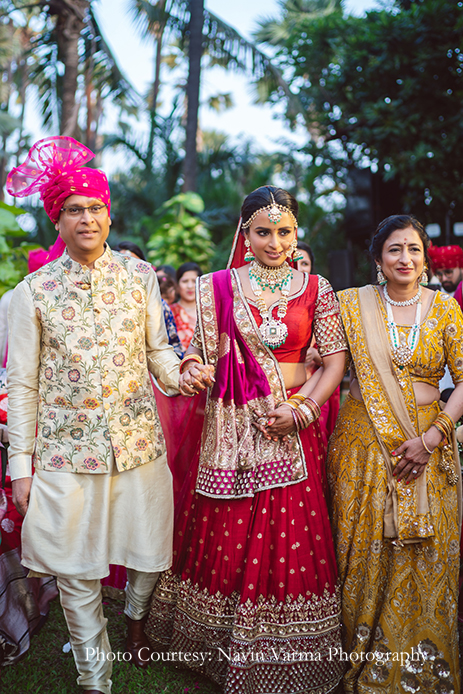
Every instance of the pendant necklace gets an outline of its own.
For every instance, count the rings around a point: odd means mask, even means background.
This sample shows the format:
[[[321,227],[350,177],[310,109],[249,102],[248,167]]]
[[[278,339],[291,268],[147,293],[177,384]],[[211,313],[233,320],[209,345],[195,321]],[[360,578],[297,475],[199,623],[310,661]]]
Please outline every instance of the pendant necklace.
[[[285,261],[281,267],[273,268],[253,261],[249,269],[249,277],[252,290],[256,297],[256,303],[263,322],[259,328],[264,344],[274,350],[284,344],[288,334],[287,326],[281,321],[286,315],[293,273],[289,265]],[[262,296],[263,290],[268,287],[273,291],[280,288],[281,296],[278,303],[277,320],[273,317]]]
[[[392,309],[390,302],[386,302],[387,317],[387,321],[392,348],[392,358],[394,362],[401,370],[406,366],[412,362],[414,352],[418,343],[420,330],[421,310],[421,302],[419,301],[416,307],[415,320],[406,340],[403,334],[399,337],[399,332],[396,324],[393,318]]]

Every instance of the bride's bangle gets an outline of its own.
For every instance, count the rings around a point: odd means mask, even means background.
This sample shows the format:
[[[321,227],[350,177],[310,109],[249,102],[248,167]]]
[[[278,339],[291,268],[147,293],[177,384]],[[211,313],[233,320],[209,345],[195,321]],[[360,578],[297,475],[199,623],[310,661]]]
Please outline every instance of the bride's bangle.
[[[180,374],[182,374],[183,373],[185,364],[189,361],[194,361],[202,365],[204,364],[202,357],[196,354],[188,354],[181,360],[180,365]]]

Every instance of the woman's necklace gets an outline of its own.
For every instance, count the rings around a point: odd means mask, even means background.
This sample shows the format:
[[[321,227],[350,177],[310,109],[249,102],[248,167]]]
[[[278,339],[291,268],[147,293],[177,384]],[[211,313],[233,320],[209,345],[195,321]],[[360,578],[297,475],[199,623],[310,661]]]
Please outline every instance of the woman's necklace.
[[[292,277],[292,269],[286,261],[277,267],[266,266],[255,260],[253,260],[249,268],[249,276],[251,281],[254,279],[263,291],[267,288],[271,288],[272,294],[277,289],[283,290],[283,288]]]
[[[418,343],[420,330],[421,310],[421,302],[417,302],[415,317],[415,321],[409,333],[407,340],[403,334],[399,337],[397,325],[394,321],[391,306],[389,302],[386,303],[387,317],[387,321],[392,348],[392,358],[394,362],[401,370],[412,362],[414,352]]]
[[[293,276],[292,270],[286,262],[283,263],[287,270],[280,267],[275,268],[256,264],[256,268],[253,269],[254,261],[249,270],[250,283],[252,290],[256,297],[256,303],[260,314],[262,318],[262,323],[259,329],[264,343],[268,348],[275,349],[283,345],[287,337],[288,331],[287,326],[282,321],[286,314],[288,303],[288,297],[290,293],[292,276]],[[262,296],[263,290],[267,287],[271,287],[273,293],[276,288],[280,288],[281,296],[278,303],[277,320],[273,317]]]
[[[398,307],[403,307],[412,305],[420,301],[422,292],[422,287],[420,285],[416,294],[410,299],[403,301],[396,301],[390,298],[387,289],[387,283],[383,288],[384,297],[387,303]]]

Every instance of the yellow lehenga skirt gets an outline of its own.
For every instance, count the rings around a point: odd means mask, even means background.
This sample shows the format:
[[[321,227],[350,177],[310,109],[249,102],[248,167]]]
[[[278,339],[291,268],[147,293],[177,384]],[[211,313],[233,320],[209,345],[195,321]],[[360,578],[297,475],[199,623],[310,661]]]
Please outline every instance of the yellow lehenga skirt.
[[[335,430],[330,441],[328,457],[328,477],[331,491],[332,525],[342,590],[342,619],[344,631],[344,652],[342,656],[349,665],[343,683],[346,694],[404,694],[413,692],[442,694],[459,693],[460,685],[457,621],[459,559],[459,535],[456,488],[447,483],[446,474],[438,469],[440,452],[434,453],[427,466],[427,484],[430,509],[434,524],[435,536],[419,543],[399,546],[383,538],[383,512],[386,495],[386,473],[379,446],[363,402],[348,396],[341,409]],[[439,412],[438,403],[418,408],[420,431],[426,431]]]

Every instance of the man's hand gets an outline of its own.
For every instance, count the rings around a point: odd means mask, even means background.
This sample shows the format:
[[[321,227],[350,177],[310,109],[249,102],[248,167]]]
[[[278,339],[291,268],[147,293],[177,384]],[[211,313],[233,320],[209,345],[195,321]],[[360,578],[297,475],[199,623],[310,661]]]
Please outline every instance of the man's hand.
[[[32,481],[32,477],[27,477],[18,479],[12,481],[12,500],[18,512],[23,516],[25,516],[28,508],[29,502],[30,492]]]

